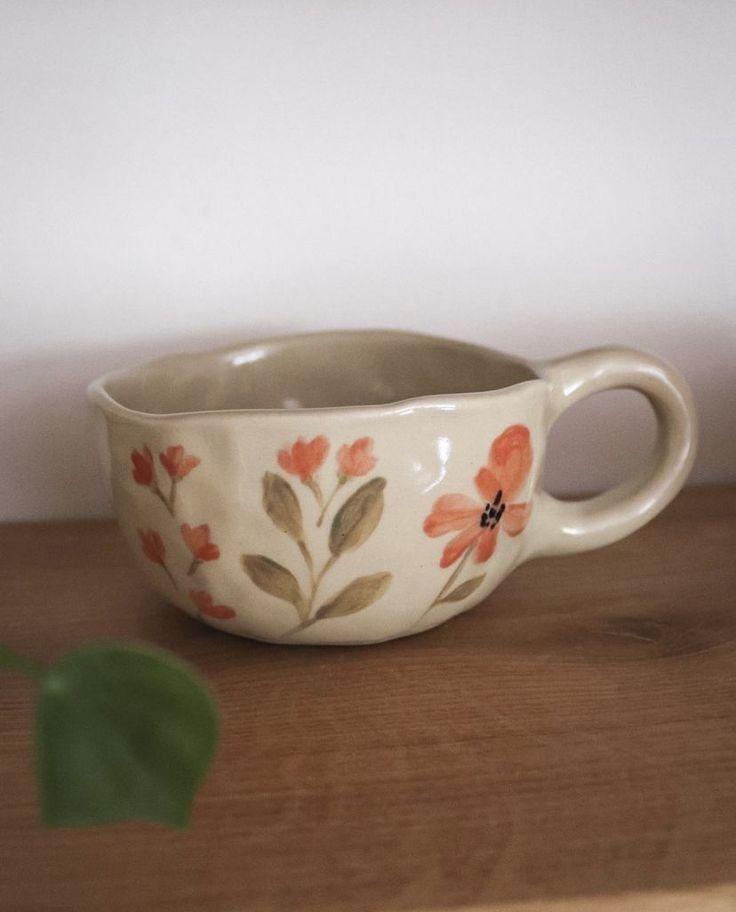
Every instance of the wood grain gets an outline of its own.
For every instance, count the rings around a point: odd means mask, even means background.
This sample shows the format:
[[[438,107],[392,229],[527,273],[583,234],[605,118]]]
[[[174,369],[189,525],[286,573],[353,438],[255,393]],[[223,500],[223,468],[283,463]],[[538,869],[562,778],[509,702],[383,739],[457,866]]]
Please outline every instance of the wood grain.
[[[5,912],[169,910],[179,912],[298,910],[584,909],[732,909],[736,903],[736,488],[689,489],[653,524],[617,546],[570,558],[541,560],[522,567],[481,607],[431,632],[385,645],[353,648],[274,646],[236,639],[199,625],[151,596],[134,569],[111,522],[0,526],[2,642],[46,659],[89,639],[120,637],[149,641],[172,649],[199,667],[214,685],[223,715],[222,750],[198,801],[192,830],[176,835],[142,823],[88,831],[44,831],[37,825],[30,737],[32,693],[27,682],[3,675],[0,693],[0,908]],[[645,900],[616,900],[625,891]]]

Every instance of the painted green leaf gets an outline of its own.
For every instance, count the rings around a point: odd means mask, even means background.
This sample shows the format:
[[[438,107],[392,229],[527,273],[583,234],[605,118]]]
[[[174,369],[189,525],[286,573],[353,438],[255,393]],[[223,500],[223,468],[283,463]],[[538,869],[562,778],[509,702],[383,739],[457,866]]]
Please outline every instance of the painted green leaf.
[[[467,580],[442,598],[438,603],[449,602],[458,602],[468,597],[481,585],[485,578],[485,574]]]
[[[386,478],[379,477],[371,480],[359,488],[342,506],[334,517],[330,531],[329,546],[331,553],[336,557],[363,544],[374,531],[380,520],[383,510],[383,492],[386,485]]]
[[[298,499],[291,485],[282,477],[274,473],[266,472],[262,478],[263,494],[263,508],[276,526],[298,543],[304,539],[302,514]]]
[[[188,825],[192,801],[216,748],[218,736],[217,710],[211,697],[186,664],[156,650],[131,648],[115,644],[103,644],[72,652],[53,665],[41,679],[36,710],[36,737],[43,820],[50,826],[94,825],[143,818],[179,828]]]
[[[380,598],[387,591],[392,579],[392,573],[382,572],[368,576],[357,578],[346,587],[331,601],[321,607],[316,613],[315,619],[323,619],[341,617],[353,614],[368,607]]]
[[[304,599],[298,581],[289,570],[270,558],[262,555],[243,555],[242,561],[245,571],[256,586],[266,593],[288,602],[294,606],[301,613],[305,604]]]

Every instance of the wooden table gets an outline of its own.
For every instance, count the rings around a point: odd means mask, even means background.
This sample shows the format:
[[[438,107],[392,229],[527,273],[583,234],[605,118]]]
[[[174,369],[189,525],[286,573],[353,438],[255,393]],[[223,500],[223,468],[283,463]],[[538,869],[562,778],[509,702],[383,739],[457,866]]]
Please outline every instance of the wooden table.
[[[78,831],[43,831],[37,824],[32,766],[30,684],[4,674],[0,691],[0,908],[4,912],[142,912],[146,910],[186,912],[487,909],[542,910],[735,910],[736,895],[736,488],[690,489],[650,526],[619,545],[578,557],[540,560],[520,568],[483,606],[427,634],[378,646],[358,648],[274,646],[232,638],[196,623],[151,595],[132,565],[112,522],[0,526],[2,642],[46,659],[88,640],[121,636],[161,644],[188,659],[213,683],[224,716],[221,751],[197,802],[192,830],[175,834],[145,823]]]

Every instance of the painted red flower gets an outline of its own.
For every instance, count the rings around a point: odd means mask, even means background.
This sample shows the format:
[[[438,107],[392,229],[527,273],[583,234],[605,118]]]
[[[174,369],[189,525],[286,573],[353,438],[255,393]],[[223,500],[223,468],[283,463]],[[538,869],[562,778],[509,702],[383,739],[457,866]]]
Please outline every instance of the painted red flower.
[[[164,565],[166,553],[165,547],[162,539],[159,533],[152,529],[145,530],[137,529],[140,539],[143,552],[148,559],[154,563]]]
[[[133,465],[133,477],[136,483],[140,485],[150,487],[154,481],[154,465],[152,453],[147,446],[140,452],[134,448],[131,453],[131,458]]]
[[[210,541],[210,529],[208,523],[193,527],[186,523],[181,526],[181,533],[184,540],[193,557],[197,562],[217,560],[220,556],[220,551],[218,546]]]
[[[210,594],[205,591],[190,590],[189,593],[191,599],[201,614],[219,620],[228,620],[235,617],[236,613],[232,608],[222,605],[215,605]]]
[[[369,436],[357,439],[353,444],[341,446],[337,454],[338,469],[341,475],[348,477],[354,477],[366,475],[375,468],[377,461],[372,452],[374,441]]]
[[[186,523],[181,526],[181,534],[192,555],[192,561],[186,574],[192,575],[202,562],[215,560],[220,557],[220,551],[218,546],[210,541],[210,529],[208,523],[193,527]]]
[[[186,453],[182,446],[170,446],[159,456],[161,464],[172,479],[181,480],[200,464],[201,460],[197,457]]]
[[[456,532],[445,548],[440,563],[441,568],[447,568],[472,549],[476,563],[486,562],[494,552],[500,528],[513,537],[520,534],[528,523],[532,505],[527,502],[514,502],[513,499],[525,483],[532,464],[532,450],[528,428],[522,424],[509,427],[492,442],[487,465],[481,468],[475,477],[475,485],[484,501],[480,502],[461,494],[442,495],[434,504],[431,512],[424,522],[424,531],[430,538]]]
[[[286,446],[279,451],[277,457],[280,467],[289,474],[296,475],[304,482],[310,480],[323,464],[329,450],[329,443],[326,437],[320,435],[310,441],[306,441],[301,437],[290,447]]]

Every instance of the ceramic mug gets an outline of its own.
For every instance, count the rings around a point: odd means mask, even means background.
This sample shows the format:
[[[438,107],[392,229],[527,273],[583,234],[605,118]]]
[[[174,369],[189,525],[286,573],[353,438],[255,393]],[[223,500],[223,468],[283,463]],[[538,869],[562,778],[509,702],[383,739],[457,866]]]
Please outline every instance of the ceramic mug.
[[[163,598],[207,623],[234,634],[281,643],[368,644],[427,630],[482,601],[520,563],[536,556],[572,553],[607,545],[635,531],[662,510],[681,488],[694,461],[696,424],[691,395],[681,376],[658,359],[631,349],[602,348],[543,363],[531,363],[471,344],[402,332],[352,331],[275,338],[208,353],[165,357],[138,369],[108,375],[91,384],[88,395],[106,421],[106,450],[119,526],[150,582]],[[549,429],[564,411],[586,396],[618,387],[641,391],[653,406],[658,422],[657,446],[640,475],[598,497],[563,503],[541,489],[540,478]]]

